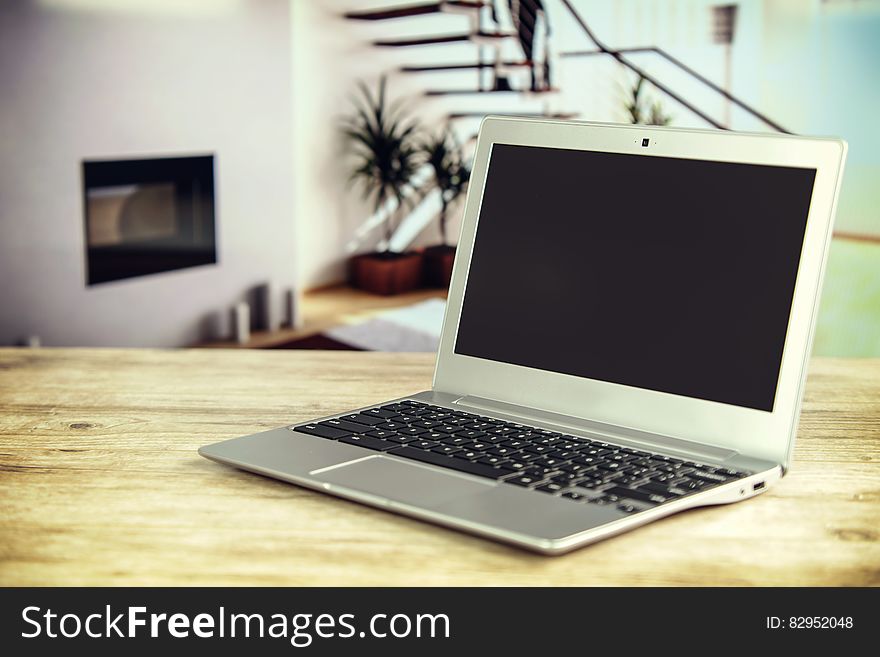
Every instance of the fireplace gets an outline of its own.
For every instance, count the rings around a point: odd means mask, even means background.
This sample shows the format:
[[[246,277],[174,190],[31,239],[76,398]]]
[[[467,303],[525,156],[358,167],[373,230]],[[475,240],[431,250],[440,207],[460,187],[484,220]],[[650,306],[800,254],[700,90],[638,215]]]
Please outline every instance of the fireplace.
[[[163,272],[217,263],[216,249],[214,199],[214,155],[116,160],[87,160],[82,163],[84,204],[87,284],[91,285]]]

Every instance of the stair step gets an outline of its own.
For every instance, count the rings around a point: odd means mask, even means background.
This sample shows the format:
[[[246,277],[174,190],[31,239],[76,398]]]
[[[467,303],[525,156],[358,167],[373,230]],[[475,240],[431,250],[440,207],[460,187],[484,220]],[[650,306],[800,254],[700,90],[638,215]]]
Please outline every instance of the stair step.
[[[419,66],[402,66],[399,70],[402,72],[412,73],[442,71],[459,70],[484,69],[491,69],[495,67],[495,63],[461,63],[459,64],[423,65]],[[527,61],[510,61],[499,64],[502,68],[525,67],[531,67],[533,62]]]
[[[535,117],[540,118],[569,119],[575,118],[579,115],[576,113],[549,113],[551,114],[539,113],[507,112],[455,112],[447,115],[450,120],[473,118],[481,118],[486,116],[523,117],[531,118]]]
[[[472,10],[477,11],[484,6],[483,2],[464,0],[450,0],[452,1],[409,5],[384,9],[346,12],[343,17],[352,20],[375,21],[442,13],[449,9],[458,11],[465,10]]]
[[[479,32],[454,35],[446,35],[419,37],[404,39],[384,40],[380,40],[373,42],[375,46],[386,47],[405,47],[425,45],[430,45],[471,41],[478,43],[486,41],[492,42],[512,37],[516,35],[512,33],[496,32]]]
[[[430,96],[465,95],[480,94],[499,94],[503,93],[510,94],[538,95],[552,93],[558,93],[560,89],[553,88],[549,89],[534,91],[527,89],[512,89],[502,90],[488,89],[484,90],[478,89],[463,89],[441,90],[426,90],[423,95]]]

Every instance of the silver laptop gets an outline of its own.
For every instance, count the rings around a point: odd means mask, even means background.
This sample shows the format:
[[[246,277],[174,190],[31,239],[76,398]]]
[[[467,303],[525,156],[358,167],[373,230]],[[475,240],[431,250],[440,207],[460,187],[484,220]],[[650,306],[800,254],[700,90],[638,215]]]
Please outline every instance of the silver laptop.
[[[481,126],[431,390],[203,447],[199,454],[221,463],[547,554],[561,553],[694,507],[742,501],[768,490],[789,468],[846,147],[841,140],[490,117]]]

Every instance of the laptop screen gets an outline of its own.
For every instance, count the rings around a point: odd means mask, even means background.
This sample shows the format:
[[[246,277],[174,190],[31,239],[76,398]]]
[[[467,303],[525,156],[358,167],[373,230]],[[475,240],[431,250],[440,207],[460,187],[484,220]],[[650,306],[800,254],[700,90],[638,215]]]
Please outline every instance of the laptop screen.
[[[455,346],[457,354],[772,412],[815,172],[811,169],[493,144]]]

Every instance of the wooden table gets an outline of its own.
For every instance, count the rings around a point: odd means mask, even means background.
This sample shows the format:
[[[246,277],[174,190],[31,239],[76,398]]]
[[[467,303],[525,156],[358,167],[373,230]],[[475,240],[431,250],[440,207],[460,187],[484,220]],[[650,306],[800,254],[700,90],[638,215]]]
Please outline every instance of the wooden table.
[[[741,585],[880,585],[880,360],[815,360],[812,364],[793,471],[766,495],[740,504],[687,512],[561,557],[544,557],[218,465],[195,454],[202,444],[384,400],[430,387],[433,356],[422,354],[341,353],[296,351],[0,349],[0,585]]]

